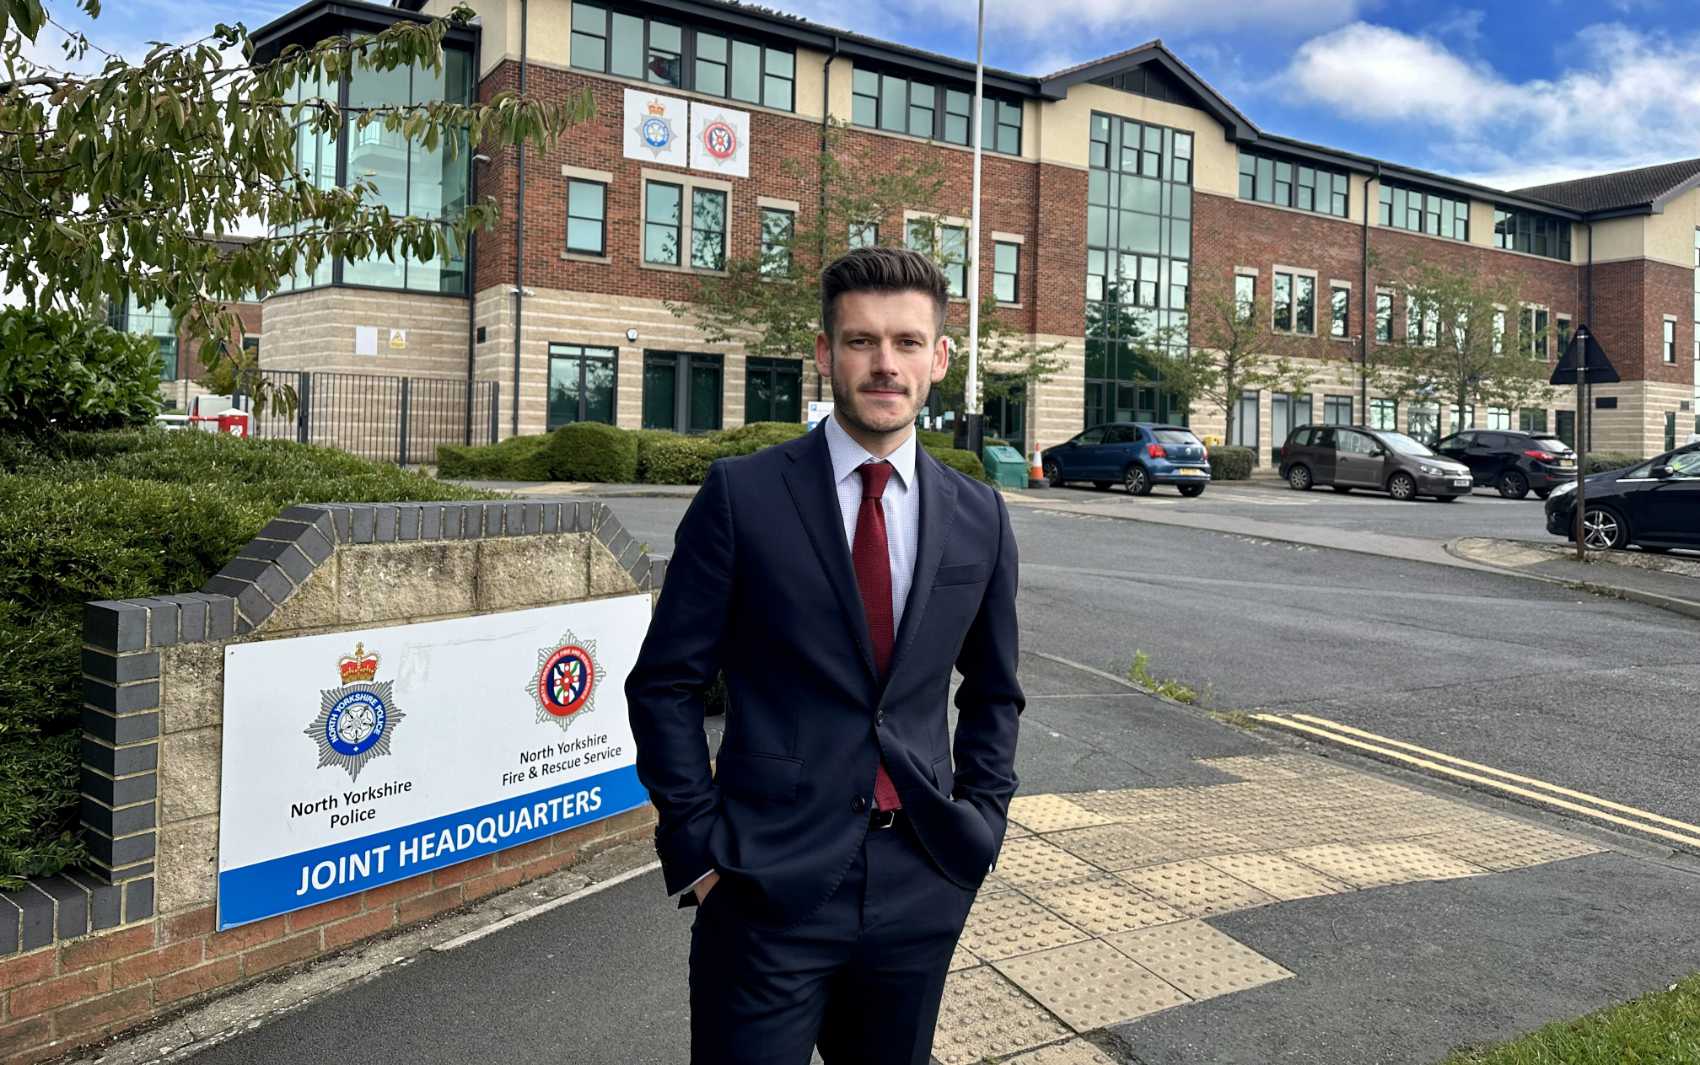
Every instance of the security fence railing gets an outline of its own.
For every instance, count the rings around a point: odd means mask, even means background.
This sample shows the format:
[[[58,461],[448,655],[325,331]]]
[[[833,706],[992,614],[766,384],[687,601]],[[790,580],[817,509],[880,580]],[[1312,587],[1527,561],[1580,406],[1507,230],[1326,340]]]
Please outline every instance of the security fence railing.
[[[490,381],[468,383],[465,379],[412,377],[320,371],[267,371],[260,372],[272,395],[252,420],[252,433],[258,438],[285,439],[334,447],[364,458],[407,465],[436,463],[439,444],[484,444],[496,441],[499,418],[499,383]],[[274,396],[286,388],[295,392],[294,410]]]

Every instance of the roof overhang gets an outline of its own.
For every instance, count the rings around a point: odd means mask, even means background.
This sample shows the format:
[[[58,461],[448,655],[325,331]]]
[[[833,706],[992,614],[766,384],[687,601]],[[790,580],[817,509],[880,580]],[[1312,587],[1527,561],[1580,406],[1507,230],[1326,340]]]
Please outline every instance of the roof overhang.
[[[378,33],[399,22],[430,23],[433,17],[402,8],[357,0],[313,0],[263,26],[251,35],[257,59],[263,61],[274,58],[288,45],[309,46],[352,30],[361,33]],[[444,46],[473,50],[478,39],[478,29],[473,26],[451,26],[444,38]]]
[[[1254,139],[1259,134],[1254,124],[1175,56],[1158,40],[1144,46],[1092,63],[1073,68],[1054,76],[1038,80],[1038,92],[1043,99],[1058,100],[1065,98],[1070,87],[1149,63],[1157,64],[1195,95],[1204,109],[1224,127],[1226,139],[1232,141]]]

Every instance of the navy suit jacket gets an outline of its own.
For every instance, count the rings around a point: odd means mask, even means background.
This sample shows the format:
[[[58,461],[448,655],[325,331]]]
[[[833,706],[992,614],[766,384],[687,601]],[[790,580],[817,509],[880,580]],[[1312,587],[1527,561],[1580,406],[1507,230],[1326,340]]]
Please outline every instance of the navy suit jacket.
[[[755,454],[715,462],[682,521],[654,617],[626,688],[640,777],[659,813],[656,841],[668,893],[679,893],[710,869],[720,873],[719,891],[753,920],[784,926],[808,916],[835,891],[866,833],[877,765],[882,756],[921,846],[944,876],[965,890],[979,887],[1002,844],[1009,801],[1018,786],[1013,764],[1024,697],[1018,682],[1017,550],[1002,497],[918,451],[915,477],[920,495],[918,550],[913,581],[886,678],[878,676],[834,485],[825,433],[818,430]],[[723,669],[729,696],[722,743],[712,777],[703,727],[703,692]],[[965,677],[956,697],[959,717],[953,747],[947,715],[952,667]]]

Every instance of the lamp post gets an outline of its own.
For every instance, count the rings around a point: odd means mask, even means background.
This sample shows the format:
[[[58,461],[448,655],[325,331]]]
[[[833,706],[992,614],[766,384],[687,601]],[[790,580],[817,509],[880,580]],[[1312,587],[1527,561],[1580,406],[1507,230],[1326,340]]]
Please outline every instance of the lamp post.
[[[972,176],[970,228],[966,267],[966,294],[968,305],[968,361],[964,390],[964,417],[958,443],[979,457],[983,443],[983,416],[980,409],[978,370],[979,336],[979,287],[980,211],[983,138],[983,106],[984,0],[978,0],[975,87],[972,110]]]

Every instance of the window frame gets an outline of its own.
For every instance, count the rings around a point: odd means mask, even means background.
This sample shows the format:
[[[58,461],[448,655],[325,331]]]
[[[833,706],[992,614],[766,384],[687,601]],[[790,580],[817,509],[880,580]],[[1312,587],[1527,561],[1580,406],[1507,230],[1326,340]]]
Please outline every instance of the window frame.
[[[964,147],[972,147],[973,92],[945,83],[934,83],[901,71],[872,65],[856,65],[851,70],[852,93],[851,126]],[[1020,158],[1025,134],[1024,101],[1012,100],[1002,96],[982,94],[982,149],[1006,156]],[[885,90],[887,79],[902,83],[901,92],[894,92],[890,107],[901,108],[902,113],[896,121],[886,113],[887,101]],[[930,128],[925,134],[914,131],[915,110],[926,111]],[[1014,131],[1014,148],[999,147],[1004,130]],[[873,109],[870,122],[857,115],[858,102]],[[866,79],[874,80],[874,92],[866,91]],[[917,89],[931,100],[917,102]],[[961,140],[952,135],[955,128],[961,129]]]
[[[1272,270],[1270,329],[1274,332],[1303,337],[1318,337],[1318,312],[1317,295],[1319,288],[1319,277],[1314,270],[1277,265]],[[1309,329],[1301,328],[1304,306],[1300,291],[1306,285],[1309,289]],[[1286,327],[1279,324],[1282,308],[1281,290],[1283,279],[1287,282],[1289,294],[1285,307],[1288,317]]]
[[[568,67],[574,70],[690,92],[792,114],[796,109],[796,49],[743,34],[698,27],[666,17],[619,10],[607,4],[574,0],[569,11]],[[641,22],[640,73],[633,75],[612,70],[613,19],[616,15]],[[733,94],[742,66],[738,48],[755,48],[755,99]],[[601,64],[581,63],[575,53],[581,37],[601,42]],[[654,76],[654,62],[656,55],[669,56],[677,63],[678,80],[670,81]],[[678,50],[661,49],[654,40],[653,27],[658,24],[678,31]],[[601,13],[601,34],[594,33],[577,25],[580,11]],[[718,67],[723,86],[719,90],[703,85],[702,66]],[[721,58],[706,56],[700,45],[705,38],[722,43]],[[773,56],[789,57],[789,73],[783,73],[784,64],[774,63]]]
[[[685,235],[688,230],[686,203],[688,187],[683,180],[668,181],[656,179],[644,179],[641,224],[643,228],[640,257],[643,265],[657,267],[686,268],[685,249]],[[672,261],[650,259],[650,232],[653,227],[669,228],[668,223],[652,221],[650,211],[651,203],[650,198],[651,190],[657,187],[666,187],[677,191],[677,217],[670,227],[675,237]]]
[[[801,421],[805,406],[802,397],[803,373],[803,361],[799,359],[748,356],[745,361],[744,418],[746,424],[755,421],[784,421],[773,416],[772,382],[775,375],[795,373],[797,381],[796,393],[798,406],[797,417],[792,421]],[[759,375],[769,376],[770,394],[768,417],[758,419],[751,416],[750,399],[750,386],[752,379]]]
[[[1020,287],[1022,242],[994,237],[993,244],[993,295],[996,302],[1010,306],[1019,306],[1021,302],[1021,291]],[[1014,255],[1013,268],[1009,271],[1000,270],[999,255],[1006,248]],[[1009,280],[1009,298],[1005,299],[1000,293],[1000,282],[1006,276]]]
[[[1392,331],[1395,293],[1387,290],[1376,290],[1376,307],[1375,340],[1379,343],[1391,343],[1393,339]]]
[[[763,278],[783,278],[790,275],[794,265],[793,249],[794,245],[797,210],[793,205],[758,201],[757,207],[760,260],[758,271]],[[782,244],[776,245],[769,242],[769,216],[785,216],[785,230]]]
[[[1676,330],[1677,322],[1675,316],[1665,315],[1662,320],[1662,334],[1661,347],[1663,363],[1667,365],[1676,365]]]
[[[645,167],[640,171],[641,195],[639,266],[644,269],[722,276],[728,272],[731,256],[731,237],[739,220],[735,214],[732,183],[724,180]],[[650,225],[662,225],[649,220],[649,189],[656,185],[672,186],[680,190],[680,220],[678,234],[678,258],[676,262],[653,261],[648,258],[648,238]],[[698,192],[708,192],[724,196],[725,212],[721,234],[721,266],[711,267],[694,265],[696,248],[696,201]]]
[[[608,254],[608,197],[610,182],[594,177],[570,173],[565,175],[566,191],[566,223],[564,235],[564,254],[589,257],[605,260]],[[579,247],[574,247],[572,243],[572,222],[577,221],[591,221],[588,217],[573,215],[573,185],[593,186],[601,191],[601,208],[600,217],[596,219],[599,231],[598,246],[594,251]]]
[[[1238,175],[1238,198],[1244,201],[1260,203],[1350,221],[1350,173],[1306,160],[1297,160],[1241,147],[1239,152]],[[1310,207],[1301,203],[1301,190],[1310,192]]]
[[[1335,339],[1350,340],[1350,308],[1352,289],[1349,283],[1330,281],[1330,298],[1329,336]]]
[[[1469,218],[1472,201],[1430,191],[1420,187],[1382,179],[1378,192],[1378,222],[1382,226],[1465,243],[1469,243]],[[1461,223],[1462,231],[1456,232]]]
[[[616,425],[619,408],[619,348],[600,345],[590,345],[566,342],[550,341],[546,346],[545,383],[545,419],[548,432],[567,424],[591,420],[582,415],[588,406],[585,387],[587,364],[592,361],[600,363],[605,362],[613,371],[610,395],[609,420],[600,424]],[[568,422],[554,423],[548,399],[554,362],[557,357],[578,359],[579,368],[579,389],[578,394],[579,416]],[[566,351],[557,352],[557,348],[575,348],[577,353]]]

